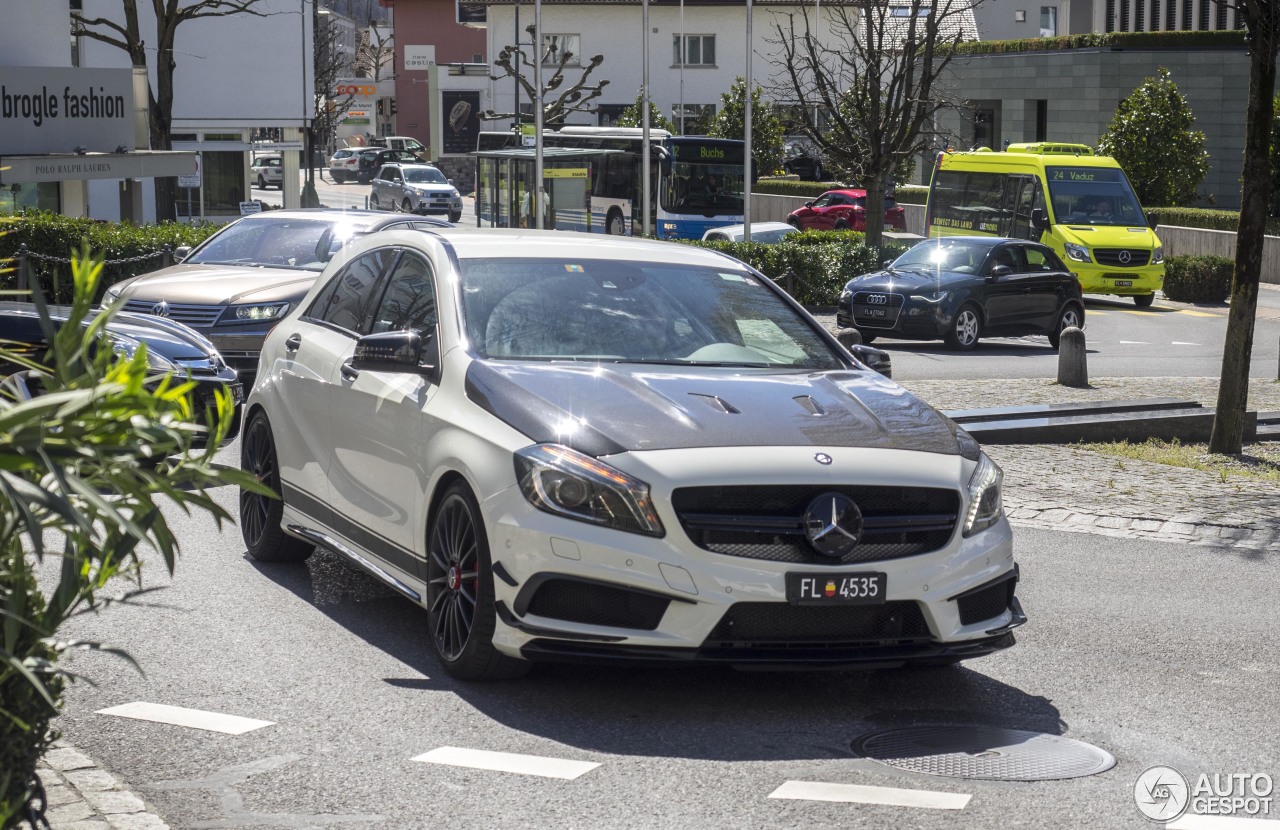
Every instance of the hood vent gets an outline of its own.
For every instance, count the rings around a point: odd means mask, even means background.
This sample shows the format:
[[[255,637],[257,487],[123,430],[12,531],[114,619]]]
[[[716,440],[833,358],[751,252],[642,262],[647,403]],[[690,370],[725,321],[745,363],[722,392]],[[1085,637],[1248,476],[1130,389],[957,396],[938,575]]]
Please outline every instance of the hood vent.
[[[727,414],[740,414],[740,410],[717,396],[697,393],[690,393],[691,397],[698,399],[704,402],[714,410]]]
[[[816,416],[822,416],[828,413],[817,400],[807,395],[803,395],[792,398],[797,403],[810,414]]]

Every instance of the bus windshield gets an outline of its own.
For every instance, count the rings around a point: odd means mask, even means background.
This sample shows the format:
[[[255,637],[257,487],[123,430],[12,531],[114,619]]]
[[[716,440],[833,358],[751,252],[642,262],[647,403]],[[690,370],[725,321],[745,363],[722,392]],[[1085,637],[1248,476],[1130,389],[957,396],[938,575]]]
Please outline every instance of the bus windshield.
[[[726,165],[676,161],[671,164],[671,175],[665,179],[661,197],[661,206],[665,211],[675,214],[693,213],[706,216],[725,215],[741,215],[743,211],[743,169],[741,165],[731,167]]]
[[[1138,201],[1122,170],[1114,168],[1060,167],[1045,167],[1054,222],[1068,224],[1145,226],[1146,222]]]

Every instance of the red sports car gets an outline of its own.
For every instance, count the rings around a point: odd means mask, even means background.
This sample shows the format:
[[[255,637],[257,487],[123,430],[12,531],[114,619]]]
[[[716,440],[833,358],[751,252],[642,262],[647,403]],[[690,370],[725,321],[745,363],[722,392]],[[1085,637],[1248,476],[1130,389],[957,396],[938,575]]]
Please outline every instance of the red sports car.
[[[815,200],[789,214],[786,221],[800,230],[849,230],[864,231],[866,226],[866,191],[862,189],[839,189],[827,191]],[[885,227],[902,231],[906,229],[904,211],[892,197],[885,196]]]

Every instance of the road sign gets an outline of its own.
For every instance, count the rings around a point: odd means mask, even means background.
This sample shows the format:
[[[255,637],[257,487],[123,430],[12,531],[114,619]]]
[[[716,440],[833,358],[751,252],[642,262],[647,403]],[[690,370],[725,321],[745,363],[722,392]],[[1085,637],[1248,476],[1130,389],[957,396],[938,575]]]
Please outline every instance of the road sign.
[[[194,174],[182,176],[178,176],[178,186],[184,188],[198,188],[202,187],[202,156],[198,151],[194,156],[196,164],[196,169]]]

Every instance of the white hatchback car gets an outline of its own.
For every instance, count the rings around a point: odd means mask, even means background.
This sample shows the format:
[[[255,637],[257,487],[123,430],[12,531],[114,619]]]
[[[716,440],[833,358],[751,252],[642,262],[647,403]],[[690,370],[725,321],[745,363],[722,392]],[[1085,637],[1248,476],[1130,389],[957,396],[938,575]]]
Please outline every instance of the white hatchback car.
[[[318,545],[343,556],[426,610],[428,637],[448,673],[463,680],[516,676],[534,660],[690,661],[763,667],[843,667],[949,663],[1009,647],[1024,616],[1013,592],[1019,575],[1001,500],[1001,472],[965,431],[896,384],[855,361],[828,332],[759,273],[719,253],[668,243],[546,231],[441,229],[375,234],[343,250],[302,302],[268,335],[242,430],[242,466],[283,496],[277,500],[242,490],[239,517],[248,553],[261,561],[300,561]]]

